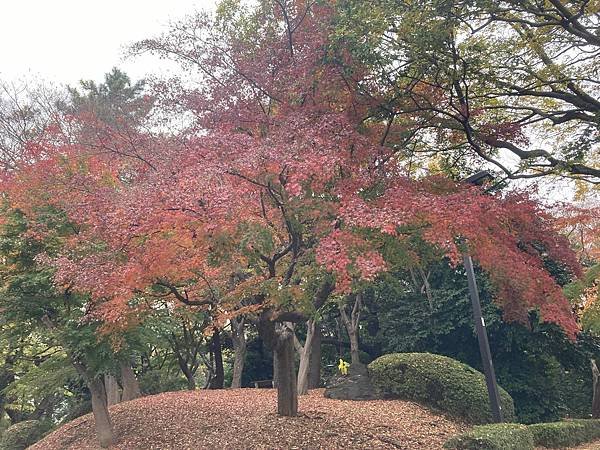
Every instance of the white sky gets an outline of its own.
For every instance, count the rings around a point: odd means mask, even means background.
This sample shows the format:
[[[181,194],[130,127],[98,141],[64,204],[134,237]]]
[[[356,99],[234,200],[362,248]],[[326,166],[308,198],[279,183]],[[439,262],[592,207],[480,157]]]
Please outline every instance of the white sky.
[[[168,23],[196,10],[211,9],[217,0],[104,0],[100,1],[86,0],[2,0],[0,4],[0,79],[11,80],[39,78],[47,81],[75,85],[81,79],[102,80],[105,73],[115,66],[122,68],[135,81],[147,74],[160,72],[160,64],[149,57],[128,61],[123,61],[123,47],[140,39],[156,36],[165,30]]]

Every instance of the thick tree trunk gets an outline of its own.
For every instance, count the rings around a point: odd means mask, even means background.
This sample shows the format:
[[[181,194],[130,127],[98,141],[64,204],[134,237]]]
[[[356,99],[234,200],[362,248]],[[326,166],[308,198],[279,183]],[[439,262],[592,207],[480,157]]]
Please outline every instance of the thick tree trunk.
[[[356,295],[350,318],[346,312],[345,305],[341,304],[339,308],[342,320],[343,323],[349,336],[351,356],[351,364],[360,365],[359,350],[359,327],[362,296],[360,293]]]
[[[210,389],[224,389],[224,368],[223,363],[221,343],[220,334],[219,330],[215,330],[213,334],[212,341],[212,351],[214,355],[215,369],[215,374],[210,384]]]
[[[595,362],[592,358],[591,364],[593,379],[593,389],[592,412],[592,418],[596,419],[600,418],[600,372]]]
[[[312,349],[310,355],[308,382],[308,389],[316,389],[320,387],[321,381],[321,351],[322,331],[320,325],[316,324],[314,332],[314,336],[312,342]]]
[[[278,410],[278,414],[282,416],[296,416],[298,412],[298,399],[295,373],[293,332],[286,324],[278,324],[276,334],[276,338],[275,351],[278,362],[277,367],[277,374],[278,384],[277,388]]]
[[[117,404],[121,401],[121,396],[119,391],[119,387],[116,379],[113,375],[109,374],[104,374],[104,381],[107,403],[107,405],[110,406]]]
[[[258,331],[266,347],[273,350],[274,368],[273,380],[277,382],[277,389],[278,413],[283,416],[296,416],[298,411],[298,400],[294,359],[295,355],[294,348],[294,333],[288,323],[273,320],[273,310],[265,310],[261,315],[257,325]]]
[[[298,372],[297,384],[298,394],[301,395],[305,395],[308,393],[309,381],[309,369],[315,331],[315,323],[313,319],[306,322],[307,328],[307,336],[303,347],[294,335],[296,349],[298,350],[300,356],[300,360]]]
[[[95,379],[91,380],[88,380],[88,387],[91,393],[92,407],[96,430],[99,442],[101,447],[106,448],[113,444],[114,438],[114,433],[108,410],[107,397],[104,382],[100,379]]]
[[[140,388],[139,383],[129,363],[125,361],[120,361],[119,365],[120,367],[121,378],[121,382],[123,390],[122,395],[122,400],[123,402],[135,399],[141,397],[141,392]]]
[[[245,362],[246,352],[247,344],[246,346],[245,327],[245,318],[231,319],[232,339],[234,350],[234,358],[232,382],[231,387],[234,388],[242,388],[242,375]]]

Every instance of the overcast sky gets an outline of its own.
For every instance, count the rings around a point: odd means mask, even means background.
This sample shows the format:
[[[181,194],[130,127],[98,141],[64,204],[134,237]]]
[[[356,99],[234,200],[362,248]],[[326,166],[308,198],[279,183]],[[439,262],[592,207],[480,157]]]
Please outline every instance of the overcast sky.
[[[156,60],[149,58],[127,61],[122,61],[123,47],[135,41],[160,34],[169,22],[197,10],[212,8],[217,0],[104,0],[100,1],[86,0],[3,0],[0,11],[0,78],[6,80],[40,78],[49,81],[74,85],[81,79],[102,80],[104,74],[114,66],[122,67],[134,80],[158,69]]]

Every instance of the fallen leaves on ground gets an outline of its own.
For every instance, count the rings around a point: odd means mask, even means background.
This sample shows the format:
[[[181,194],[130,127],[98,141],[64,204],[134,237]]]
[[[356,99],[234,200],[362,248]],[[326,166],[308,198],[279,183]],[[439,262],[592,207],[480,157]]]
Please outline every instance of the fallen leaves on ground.
[[[397,400],[357,401],[334,400],[325,398],[321,389],[300,398],[300,415],[294,418],[280,417],[276,414],[276,391],[271,389],[227,389],[229,390],[171,392],[143,398],[113,406],[110,410],[118,440],[111,450],[126,450],[239,449],[441,449],[444,442],[450,437],[466,430],[467,426],[435,413],[415,403]],[[33,446],[29,450],[98,450],[92,414],[88,414],[61,427]]]

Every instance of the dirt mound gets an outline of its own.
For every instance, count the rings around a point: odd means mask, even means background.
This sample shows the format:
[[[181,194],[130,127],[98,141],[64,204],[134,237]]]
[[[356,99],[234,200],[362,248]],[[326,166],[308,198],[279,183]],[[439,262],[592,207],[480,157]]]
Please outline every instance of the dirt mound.
[[[451,436],[465,430],[466,426],[434,413],[414,403],[396,400],[352,401],[325,399],[322,390],[312,391],[310,395],[300,397],[300,416],[295,418],[283,418],[276,415],[276,391],[269,389],[236,389],[230,390],[172,392],[146,397],[110,407],[118,441],[112,450],[246,449],[441,449],[444,442]],[[30,450],[82,450],[99,448],[96,442],[92,415],[86,415],[66,424],[30,448]]]

